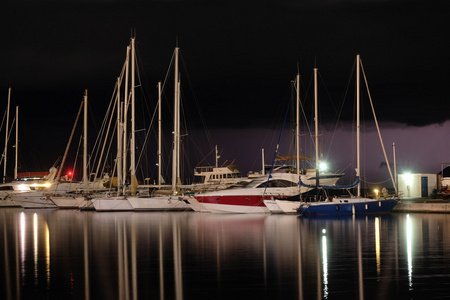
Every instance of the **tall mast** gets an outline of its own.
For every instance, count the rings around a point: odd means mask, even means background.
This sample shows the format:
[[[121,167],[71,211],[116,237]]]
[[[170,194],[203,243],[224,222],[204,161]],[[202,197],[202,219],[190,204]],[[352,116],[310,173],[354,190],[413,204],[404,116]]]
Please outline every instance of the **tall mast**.
[[[122,179],[123,181],[122,174],[122,136],[123,132],[122,117],[121,118],[122,112],[122,104],[120,100],[120,79],[118,76],[117,81],[117,183],[118,187],[117,189],[118,195],[120,194],[122,185]]]
[[[15,153],[15,160],[14,175],[14,179],[16,179],[18,174],[18,153],[19,145],[18,147],[19,142],[18,135],[18,128],[19,118],[18,111],[19,107],[17,105],[16,107],[16,136]]]
[[[161,186],[162,166],[162,111],[161,104],[162,100],[161,89],[161,81],[159,81],[158,84],[158,186]]]
[[[299,178],[300,174],[300,137],[299,139],[300,133],[299,123],[300,119],[300,108],[299,110],[300,102],[300,74],[298,73],[296,77],[296,128],[296,160],[297,168],[296,166],[297,171],[297,175]]]
[[[265,175],[265,168],[264,153],[264,147],[262,150],[262,170],[261,174],[264,175]]]
[[[3,183],[6,183],[6,179],[7,163],[7,149],[8,141],[9,123],[9,119],[10,103],[11,87],[9,87],[8,94],[7,114],[6,125],[5,141],[4,158],[4,168]]]
[[[131,113],[131,123],[132,127],[131,131],[132,137],[131,135],[130,154],[130,159],[131,187],[131,191],[132,195],[135,195],[137,187],[136,171],[135,162],[135,39],[134,36],[131,40],[131,50],[132,48],[131,55],[131,106],[132,104]]]
[[[398,190],[397,181],[397,171],[396,160],[395,143],[393,143],[393,150],[394,166],[394,186],[396,193],[397,196],[397,188]]]
[[[356,106],[357,114],[357,141],[356,139],[357,147],[357,161],[356,176],[360,178],[360,55],[358,54],[356,58],[356,94],[357,108]],[[357,190],[357,197],[360,197],[361,193],[360,186],[358,183]]]
[[[84,188],[87,188],[88,184],[87,161],[87,145],[88,147],[87,140],[87,124],[88,108],[87,104],[88,98],[87,96],[88,92],[86,88],[85,92],[84,99],[84,124],[83,129],[84,127],[83,140],[83,184]]]
[[[319,184],[319,155],[318,134],[318,96],[317,77],[317,73],[318,69],[314,67],[314,91],[315,111],[315,157],[316,161],[315,165],[316,169],[316,186],[318,190]]]
[[[126,181],[127,171],[127,139],[128,139],[127,135],[128,109],[128,102],[129,98],[128,91],[129,63],[129,60],[130,46],[127,46],[126,58],[125,79],[124,99],[123,120],[123,147],[122,149],[123,153],[122,158],[123,156],[123,166],[122,164],[123,169],[122,173],[123,179],[122,181],[123,185],[123,193],[125,196],[126,189],[125,185]]]
[[[175,194],[177,180],[178,176],[178,162],[179,152],[178,154],[179,146],[179,134],[178,130],[179,126],[178,127],[179,117],[178,119],[179,111],[179,102],[178,104],[179,99],[178,94],[179,90],[178,57],[179,48],[176,46],[174,53],[175,58],[174,83],[174,122],[173,145],[173,152],[172,175],[172,190]]]
[[[180,161],[180,156],[181,150],[180,152],[181,143],[180,132],[181,134],[180,126],[181,122],[180,118],[181,112],[180,103],[181,97],[180,99],[181,84],[180,79],[178,79],[177,90],[177,139],[177,177],[177,183],[179,182],[181,173],[180,170],[181,166]]]

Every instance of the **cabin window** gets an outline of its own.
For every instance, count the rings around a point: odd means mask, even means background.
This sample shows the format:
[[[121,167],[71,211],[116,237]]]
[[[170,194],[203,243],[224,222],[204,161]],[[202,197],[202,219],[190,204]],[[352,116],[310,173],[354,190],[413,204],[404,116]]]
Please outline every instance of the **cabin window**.
[[[274,179],[276,180],[271,180],[267,186],[267,187],[293,187],[298,185],[294,182],[293,182],[286,180]],[[262,183],[258,186],[259,188],[264,187],[266,186],[266,182],[265,182],[263,183]]]

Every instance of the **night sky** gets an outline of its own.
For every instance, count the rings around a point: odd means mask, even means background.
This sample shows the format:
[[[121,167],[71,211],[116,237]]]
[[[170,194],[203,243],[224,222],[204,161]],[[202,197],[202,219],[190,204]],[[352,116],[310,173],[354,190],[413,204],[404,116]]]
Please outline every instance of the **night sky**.
[[[448,1],[397,0],[339,1],[312,0],[300,1],[202,1],[181,0],[177,1],[6,1],[0,4],[3,15],[0,21],[2,35],[0,85],[2,112],[6,107],[8,87],[12,86],[12,106],[20,106],[20,127],[21,171],[47,170],[63,153],[85,89],[89,95],[91,144],[102,119],[124,61],[126,48],[134,31],[136,36],[139,64],[148,95],[146,99],[149,115],[154,112],[157,80],[164,80],[174,47],[179,44],[182,60],[182,85],[191,91],[185,94],[184,104],[192,114],[189,125],[193,136],[204,127],[208,129],[207,138],[199,138],[198,152],[205,156],[216,143],[222,152],[221,161],[234,161],[244,173],[260,169],[262,147],[266,154],[265,162],[270,164],[291,94],[291,83],[299,69],[302,80],[301,90],[307,116],[311,125],[312,79],[313,66],[319,67],[321,87],[319,91],[322,150],[334,169],[353,173],[346,144],[350,139],[347,125],[339,125],[339,131],[333,136],[335,114],[346,91],[356,54],[361,56],[388,154],[392,160],[392,144],[396,142],[396,159],[400,169],[423,173],[438,173],[442,163],[450,160],[448,132],[450,115],[448,111],[450,68],[448,40],[449,27],[447,18],[450,11]],[[389,177],[385,169],[379,167],[383,157],[378,145],[365,148],[367,172],[384,173],[373,180]],[[342,115],[340,124],[347,124],[354,118],[351,106]],[[201,155],[192,155],[188,169],[201,162]],[[305,141],[305,155],[314,155]],[[368,141],[372,141],[372,128],[366,132]],[[290,152],[289,146],[282,146],[279,152]],[[348,94],[354,93],[351,85]]]

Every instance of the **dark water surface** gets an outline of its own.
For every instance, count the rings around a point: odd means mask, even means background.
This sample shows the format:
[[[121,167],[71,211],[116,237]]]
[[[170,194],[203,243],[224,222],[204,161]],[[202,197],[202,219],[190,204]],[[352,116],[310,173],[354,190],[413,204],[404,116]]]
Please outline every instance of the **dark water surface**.
[[[395,213],[386,215],[339,218],[316,218],[291,215],[224,215],[190,212],[130,212],[102,213],[87,211],[49,209],[27,210],[16,208],[0,208],[0,215],[0,299],[251,299],[450,299],[450,214],[405,214]]]

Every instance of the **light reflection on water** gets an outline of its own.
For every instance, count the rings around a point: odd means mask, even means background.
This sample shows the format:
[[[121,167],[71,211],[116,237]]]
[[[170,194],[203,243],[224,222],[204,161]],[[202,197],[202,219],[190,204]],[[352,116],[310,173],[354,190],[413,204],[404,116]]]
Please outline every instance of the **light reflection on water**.
[[[450,274],[450,240],[447,214],[401,214],[340,218],[299,217],[294,215],[223,215],[189,212],[126,212],[104,213],[52,209],[40,210],[25,210],[14,208],[1,208],[0,223],[3,245],[0,250],[0,260],[3,270],[0,275],[0,299],[42,299],[66,297],[78,299],[227,299],[246,296],[264,299],[333,299],[345,297],[352,299],[410,299],[446,297]]]

